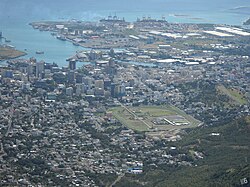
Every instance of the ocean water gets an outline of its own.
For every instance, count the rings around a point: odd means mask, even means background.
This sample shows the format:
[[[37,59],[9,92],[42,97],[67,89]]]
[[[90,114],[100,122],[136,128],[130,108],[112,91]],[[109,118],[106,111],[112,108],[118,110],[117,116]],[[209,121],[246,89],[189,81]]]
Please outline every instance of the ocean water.
[[[62,66],[67,65],[66,59],[75,54],[75,51],[84,49],[78,46],[75,46],[68,42],[58,40],[52,36],[47,32],[41,32],[32,28],[28,23],[41,20],[62,20],[75,19],[87,21],[96,21],[109,15],[116,15],[124,18],[129,21],[135,21],[137,17],[150,16],[154,18],[161,18],[163,15],[169,22],[216,23],[236,25],[241,25],[246,19],[250,18],[250,0],[162,0],[89,0],[73,0],[69,1],[63,0],[4,0],[0,0],[0,30],[7,39],[11,40],[10,44],[21,50],[27,50],[28,55],[24,58],[32,57],[49,62],[55,62]],[[37,51],[44,51],[44,55],[39,55],[35,53]],[[188,15],[184,17],[176,17],[175,14]]]
[[[11,25],[2,29],[3,35],[8,39],[12,41],[8,44],[15,46],[19,50],[23,51],[27,53],[27,55],[20,58],[27,58],[34,57],[38,60],[43,60],[50,63],[55,62],[62,66],[67,65],[66,59],[75,54],[77,50],[83,49],[82,47],[76,46],[71,43],[66,41],[62,41],[57,39],[48,32],[42,32],[38,30],[34,30],[32,27],[27,24],[18,26],[16,25]],[[44,54],[36,54],[36,51],[44,51]],[[4,40],[1,41],[4,43]]]

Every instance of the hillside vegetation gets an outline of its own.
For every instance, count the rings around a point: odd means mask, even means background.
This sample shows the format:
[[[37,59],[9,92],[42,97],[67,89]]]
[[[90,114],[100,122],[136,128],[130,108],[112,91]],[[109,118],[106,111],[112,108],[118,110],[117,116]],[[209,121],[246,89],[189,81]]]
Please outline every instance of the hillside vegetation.
[[[219,187],[232,186],[242,186],[240,183],[240,179],[247,178],[249,179],[250,175],[250,151],[249,147],[250,143],[250,117],[246,117],[234,121],[230,123],[215,127],[205,127],[192,130],[180,141],[176,142],[176,146],[180,146],[184,151],[189,152],[193,150],[202,152],[205,157],[194,162],[194,166],[187,166],[175,167],[163,166],[155,168],[145,168],[144,174],[135,176],[127,175],[116,186],[141,186],[172,187],[186,187],[190,186],[195,187],[204,187],[215,186]]]

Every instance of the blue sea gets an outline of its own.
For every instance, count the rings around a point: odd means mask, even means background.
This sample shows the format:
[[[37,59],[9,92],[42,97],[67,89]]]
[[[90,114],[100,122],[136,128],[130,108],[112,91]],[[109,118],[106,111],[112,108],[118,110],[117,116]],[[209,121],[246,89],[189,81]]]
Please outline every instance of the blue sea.
[[[55,62],[61,66],[67,65],[66,59],[74,54],[78,50],[82,50],[83,48],[72,44],[66,41],[61,41],[56,39],[48,32],[41,32],[32,28],[27,24],[34,21],[47,20],[63,20],[74,19],[86,21],[97,21],[102,18],[112,15],[116,15],[121,18],[123,17],[128,21],[134,21],[139,17],[148,16],[160,19],[163,15],[169,22],[192,23],[215,23],[235,25],[240,25],[250,17],[250,0],[161,0],[70,0],[72,1],[60,0],[0,0],[0,30],[7,39],[11,40],[10,44],[21,50],[25,50],[28,54],[24,58],[34,57],[40,60],[44,60],[51,63]],[[35,53],[37,51],[44,51],[44,55],[39,55]],[[187,15],[180,17],[174,15]],[[3,39],[0,43],[4,43]]]

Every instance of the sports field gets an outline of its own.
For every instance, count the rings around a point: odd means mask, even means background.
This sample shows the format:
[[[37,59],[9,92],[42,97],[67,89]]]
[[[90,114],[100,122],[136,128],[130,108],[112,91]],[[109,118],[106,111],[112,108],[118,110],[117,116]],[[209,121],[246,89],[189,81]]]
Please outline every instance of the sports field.
[[[142,106],[136,107],[120,106],[122,107],[117,107],[110,109],[116,119],[120,121],[123,125],[134,130],[141,131],[155,131],[168,130],[188,128],[197,127],[200,123],[200,122],[179,109],[173,106]]]

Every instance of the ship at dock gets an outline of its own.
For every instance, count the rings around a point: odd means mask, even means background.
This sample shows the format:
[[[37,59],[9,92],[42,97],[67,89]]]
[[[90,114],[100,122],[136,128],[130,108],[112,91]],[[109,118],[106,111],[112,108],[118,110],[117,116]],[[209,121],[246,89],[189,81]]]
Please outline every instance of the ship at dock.
[[[73,42],[73,45],[77,46],[81,45],[79,43],[75,42]]]
[[[126,22],[124,17],[123,19],[122,17],[122,19],[116,16],[117,15],[112,16],[110,15],[106,18],[104,18],[100,20],[100,23],[113,23],[111,24],[120,23],[125,23]]]
[[[66,37],[61,35],[57,35],[56,38],[63,41],[66,41]]]
[[[169,25],[169,24],[165,17],[164,16],[160,19],[156,19],[152,18],[149,16],[147,17],[137,18],[137,20],[134,24],[135,26],[140,27],[145,27],[143,28],[147,27],[149,28],[156,27],[164,27],[168,25]]]
[[[143,23],[153,22],[151,23],[158,22],[167,23],[167,21],[165,17],[163,15],[161,19],[156,19],[149,17],[151,16],[145,17],[145,16],[140,19],[140,17],[139,19],[138,17],[136,22],[145,22]]]

